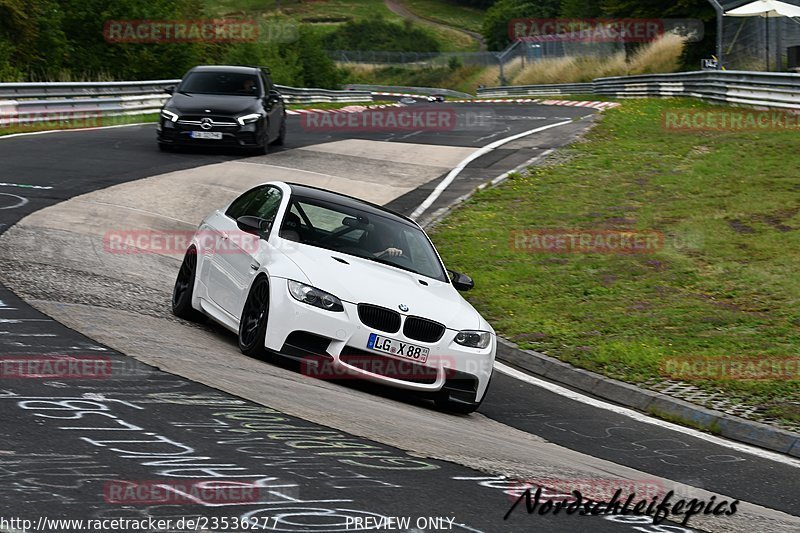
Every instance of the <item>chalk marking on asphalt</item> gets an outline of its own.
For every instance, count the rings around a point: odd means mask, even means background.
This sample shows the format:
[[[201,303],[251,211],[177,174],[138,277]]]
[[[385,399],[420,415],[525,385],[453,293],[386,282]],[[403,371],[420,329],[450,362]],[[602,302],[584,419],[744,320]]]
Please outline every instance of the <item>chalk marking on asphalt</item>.
[[[15,204],[3,207],[0,207],[0,210],[10,209],[14,209],[26,205],[29,201],[28,199],[20,196],[8,193],[0,193],[0,196],[8,196],[16,198],[20,200]]]
[[[800,469],[800,461],[785,455],[765,450],[744,444],[730,441],[689,428],[647,416],[631,409],[602,401],[535,377],[496,361],[494,366],[496,370],[519,380],[579,402],[595,407],[603,409],[631,418],[636,421],[653,425],[706,441],[713,444],[729,448],[739,452],[782,463]]]
[[[483,137],[476,139],[476,142],[480,142],[497,136],[507,132],[511,130],[510,126],[506,126],[502,131],[495,132]],[[543,117],[539,118],[535,118],[538,120],[542,120],[546,119],[546,117]]]
[[[30,132],[18,133],[6,135],[0,135],[0,140],[11,138],[26,136],[38,135],[63,132],[88,131],[136,126],[149,125],[155,125],[158,123],[154,121],[154,122],[137,123],[129,124],[83,128],[71,128]]]
[[[0,182],[0,186],[13,187],[48,190],[54,188],[51,186],[43,186],[23,184],[9,183]]]
[[[570,120],[548,125],[530,130],[508,137],[498,140],[477,150],[465,159],[459,163],[459,165],[450,171],[446,177],[442,180],[425,200],[411,213],[410,218],[416,220],[432,205],[468,164],[493,150],[498,147],[523,137],[572,123],[574,121]]]

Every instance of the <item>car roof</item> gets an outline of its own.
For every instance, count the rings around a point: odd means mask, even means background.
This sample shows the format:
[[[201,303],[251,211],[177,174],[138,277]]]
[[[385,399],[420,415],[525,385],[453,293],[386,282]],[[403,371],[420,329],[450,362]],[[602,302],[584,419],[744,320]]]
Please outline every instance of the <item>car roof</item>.
[[[257,74],[260,69],[259,67],[247,66],[225,65],[205,65],[203,66],[197,66],[191,69],[190,72],[221,72],[238,73]]]
[[[296,195],[311,199],[361,210],[367,213],[379,215],[406,224],[410,224],[417,228],[416,223],[411,219],[401,214],[381,206],[347,195],[307,185],[285,182],[292,189],[292,195]]]

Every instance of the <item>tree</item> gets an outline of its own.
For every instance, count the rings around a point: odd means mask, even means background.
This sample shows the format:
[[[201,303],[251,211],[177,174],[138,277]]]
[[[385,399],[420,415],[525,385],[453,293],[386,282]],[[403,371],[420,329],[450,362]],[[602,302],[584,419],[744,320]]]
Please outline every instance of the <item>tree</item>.
[[[489,8],[484,19],[482,33],[490,50],[501,50],[507,47],[511,41],[509,34],[509,26],[514,19],[535,18],[553,18],[559,15],[562,0],[541,0],[537,1],[527,0],[499,0]]]

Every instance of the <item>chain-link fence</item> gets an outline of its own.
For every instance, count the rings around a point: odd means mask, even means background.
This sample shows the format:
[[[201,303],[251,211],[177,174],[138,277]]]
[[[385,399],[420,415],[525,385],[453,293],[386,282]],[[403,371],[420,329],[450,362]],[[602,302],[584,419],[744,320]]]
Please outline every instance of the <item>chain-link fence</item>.
[[[436,66],[448,66],[456,63],[467,66],[494,66],[498,64],[497,54],[493,52],[438,53],[424,52],[400,52],[378,51],[328,51],[328,56],[338,63],[351,64],[421,66],[429,67]]]
[[[521,61],[535,61],[540,59],[573,56],[609,56],[624,50],[624,42],[594,42],[590,43],[553,41],[549,42],[526,42],[522,41],[513,43],[503,52],[450,52],[444,53],[369,51],[328,51],[327,54],[336,62],[347,64],[424,66],[452,66],[455,62],[461,65],[483,67],[494,66],[514,60]]]
[[[786,17],[768,18],[762,16],[744,17],[733,17],[725,16],[723,20],[723,35],[722,42],[723,64],[727,70],[774,71],[798,70],[800,57],[800,20]],[[729,0],[720,2],[726,12],[750,2],[750,0]],[[788,3],[798,4],[798,2],[790,0],[782,0]]]

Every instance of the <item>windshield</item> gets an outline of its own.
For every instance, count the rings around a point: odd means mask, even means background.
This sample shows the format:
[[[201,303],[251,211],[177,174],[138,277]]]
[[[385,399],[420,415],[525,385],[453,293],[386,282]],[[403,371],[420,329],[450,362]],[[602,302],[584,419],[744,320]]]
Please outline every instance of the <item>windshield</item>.
[[[183,93],[204,94],[234,95],[245,96],[258,96],[258,80],[256,75],[243,73],[217,72],[193,72],[188,75],[179,86],[178,91]]]
[[[440,281],[447,281],[446,274],[432,245],[425,234],[417,227],[403,221],[350,207],[317,200],[294,196],[290,204],[290,208],[282,223],[280,235],[284,238],[389,265]]]

